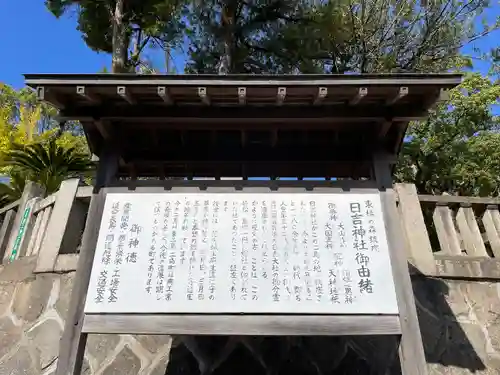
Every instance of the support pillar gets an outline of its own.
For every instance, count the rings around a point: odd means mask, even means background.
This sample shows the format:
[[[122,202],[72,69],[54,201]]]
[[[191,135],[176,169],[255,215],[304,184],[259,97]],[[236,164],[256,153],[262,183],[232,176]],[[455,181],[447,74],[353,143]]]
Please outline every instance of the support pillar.
[[[403,236],[403,229],[401,225],[400,218],[396,205],[396,197],[392,183],[391,162],[390,158],[383,154],[378,154],[373,157],[374,176],[379,189],[382,204],[390,254],[399,312],[402,335],[399,353],[402,375],[428,375],[427,366],[420,330],[412,286],[409,272],[407,256],[408,252],[405,248],[406,242]]]

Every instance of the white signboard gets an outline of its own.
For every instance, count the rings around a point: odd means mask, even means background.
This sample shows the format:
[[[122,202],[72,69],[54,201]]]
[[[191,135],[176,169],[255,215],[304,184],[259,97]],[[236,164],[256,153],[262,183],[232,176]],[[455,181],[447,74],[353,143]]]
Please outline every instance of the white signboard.
[[[347,314],[398,314],[397,305],[379,194],[222,194],[218,193],[196,194],[107,194],[85,309],[85,313],[258,313]]]

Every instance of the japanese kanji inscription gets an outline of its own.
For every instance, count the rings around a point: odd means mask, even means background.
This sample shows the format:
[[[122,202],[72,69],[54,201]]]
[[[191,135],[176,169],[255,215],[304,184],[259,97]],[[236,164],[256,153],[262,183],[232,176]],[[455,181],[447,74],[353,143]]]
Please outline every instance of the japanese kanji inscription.
[[[183,194],[166,193],[162,194],[107,194],[85,309],[85,313],[264,313],[341,314],[397,314],[398,310],[379,194]]]

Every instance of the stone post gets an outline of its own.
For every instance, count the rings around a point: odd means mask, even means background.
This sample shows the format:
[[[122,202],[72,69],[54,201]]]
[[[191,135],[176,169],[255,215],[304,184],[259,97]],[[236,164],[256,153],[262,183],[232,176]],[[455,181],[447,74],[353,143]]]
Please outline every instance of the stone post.
[[[416,188],[414,184],[395,184],[394,186],[399,198],[399,211],[401,215],[403,229],[407,242],[408,256],[420,272],[427,275],[434,275],[436,267],[433,252],[429,238]]]
[[[4,263],[8,261],[12,261],[23,255],[26,249],[33,224],[32,216],[32,209],[37,200],[33,199],[42,197],[44,194],[44,188],[33,182],[27,181],[22,195],[19,204],[16,216],[15,217],[9,241],[4,256]]]
[[[4,218],[2,224],[0,228],[0,261],[3,259],[8,243],[10,239],[10,235],[14,221],[16,213],[15,209],[10,209],[5,213]]]
[[[79,183],[79,179],[69,179],[62,182],[60,187],[56,193],[56,198],[50,219],[46,230],[48,234],[43,239],[39,253],[35,272],[50,272],[54,271],[55,264],[63,244],[65,233],[68,232],[67,239],[74,235],[73,229],[78,232],[81,231],[84,225],[82,217],[85,213],[78,209],[72,210]],[[65,242],[69,246],[74,245],[76,250],[76,245],[69,240]],[[75,220],[72,223],[71,219]]]

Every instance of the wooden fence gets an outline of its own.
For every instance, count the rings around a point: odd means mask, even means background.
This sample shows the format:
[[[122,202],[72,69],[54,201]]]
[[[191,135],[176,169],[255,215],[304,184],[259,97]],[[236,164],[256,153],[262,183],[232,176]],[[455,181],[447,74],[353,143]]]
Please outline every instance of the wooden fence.
[[[400,251],[406,251],[408,259],[412,265],[411,273],[429,276],[451,278],[500,279],[500,231],[500,198],[465,197],[446,195],[418,195],[413,184],[396,184],[395,189],[398,196],[398,207],[401,219],[401,225],[406,237],[406,247]],[[73,179],[63,182],[59,191],[42,199],[43,191],[28,184],[22,198],[0,210],[0,258],[5,263],[26,256],[37,256],[36,272],[51,272],[70,271],[76,268],[80,244],[93,187],[79,185],[79,180]]]

